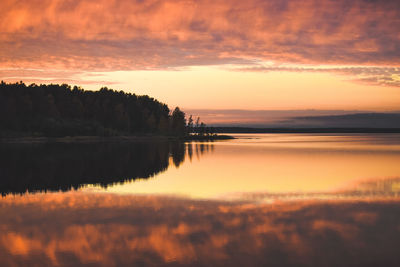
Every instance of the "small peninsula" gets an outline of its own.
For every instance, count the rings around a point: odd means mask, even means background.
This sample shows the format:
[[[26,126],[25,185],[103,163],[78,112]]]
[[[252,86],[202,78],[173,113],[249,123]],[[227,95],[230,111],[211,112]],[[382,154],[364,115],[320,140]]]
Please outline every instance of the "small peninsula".
[[[140,96],[122,91],[117,91],[104,87],[97,91],[88,91],[76,86],[72,87],[66,84],[33,84],[27,85],[22,82],[14,83],[6,83],[2,81],[0,85],[0,138],[25,140],[27,142],[48,140],[65,141],[112,140],[118,140],[125,141],[141,139],[153,139],[157,138],[181,140],[197,140],[202,141],[207,140],[230,139],[230,136],[218,135],[214,133],[212,128],[208,127],[197,118],[195,123],[191,115],[187,120],[185,113],[177,106],[172,112],[168,106],[147,95]]]

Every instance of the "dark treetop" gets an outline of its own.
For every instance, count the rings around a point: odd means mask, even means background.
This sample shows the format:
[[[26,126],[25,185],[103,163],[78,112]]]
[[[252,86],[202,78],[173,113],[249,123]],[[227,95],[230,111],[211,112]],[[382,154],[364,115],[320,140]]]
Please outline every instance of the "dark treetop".
[[[85,135],[100,136],[152,134],[179,136],[183,136],[187,134],[185,115],[178,107],[171,113],[168,106],[148,96],[138,96],[134,94],[109,89],[105,87],[97,91],[86,91],[76,86],[72,87],[66,84],[58,85],[59,84],[41,85],[32,84],[28,86],[21,82],[12,84],[5,83],[2,81],[0,85],[0,136],[46,136],[55,137]]]

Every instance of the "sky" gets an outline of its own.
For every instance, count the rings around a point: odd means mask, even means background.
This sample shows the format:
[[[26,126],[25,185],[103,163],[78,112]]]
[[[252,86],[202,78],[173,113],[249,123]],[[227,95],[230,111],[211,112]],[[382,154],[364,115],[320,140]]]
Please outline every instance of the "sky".
[[[243,112],[232,121],[240,123],[249,111],[294,111],[293,116],[299,111],[316,111],[315,115],[322,111],[330,115],[359,112],[391,112],[400,111],[400,2],[396,0],[268,0],[164,0],[1,0],[0,5],[0,79],[8,82],[21,81],[28,83],[66,83],[92,90],[97,90],[104,86],[138,94],[146,94],[166,103],[171,107],[178,106],[188,111],[199,110],[203,112],[219,110],[223,113],[229,109]],[[221,116],[219,123],[227,122]]]

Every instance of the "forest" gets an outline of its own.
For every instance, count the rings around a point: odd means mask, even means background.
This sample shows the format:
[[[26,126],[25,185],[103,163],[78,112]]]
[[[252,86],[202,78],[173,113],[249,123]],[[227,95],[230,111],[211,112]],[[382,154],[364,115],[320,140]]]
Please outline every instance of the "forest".
[[[150,134],[175,136],[182,137],[188,135],[191,127],[186,125],[185,113],[176,107],[172,112],[168,106],[146,95],[141,96],[121,91],[117,91],[104,87],[97,91],[88,91],[76,86],[72,87],[66,84],[43,84],[39,85],[35,84],[27,85],[22,82],[12,83],[6,83],[2,81],[0,85],[0,137],[35,136],[61,137],[66,136],[105,136]]]

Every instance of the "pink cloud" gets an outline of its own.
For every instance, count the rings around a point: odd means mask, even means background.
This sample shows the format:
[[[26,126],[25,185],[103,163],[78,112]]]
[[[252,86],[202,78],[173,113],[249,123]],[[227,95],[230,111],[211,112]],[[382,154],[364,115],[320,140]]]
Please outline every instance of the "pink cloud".
[[[84,71],[68,70],[57,70],[29,69],[19,68],[15,69],[12,68],[8,69],[0,69],[0,74],[1,80],[8,82],[16,82],[23,81],[27,83],[45,84],[52,83],[63,83],[79,85],[84,85],[97,84],[108,85],[117,84],[117,82],[108,81],[100,74],[89,73]]]
[[[111,1],[107,0],[89,1],[46,0],[42,1],[14,0],[3,0],[0,5],[0,65],[6,67],[16,67],[65,68],[85,70],[108,70],[163,69],[172,67],[234,63],[248,64],[258,60],[271,60],[281,62],[321,64],[382,64],[398,66],[400,49],[400,5],[398,1],[370,1],[362,0],[348,1],[310,0],[300,1],[278,0],[267,1],[255,0],[243,1],[177,0]]]

